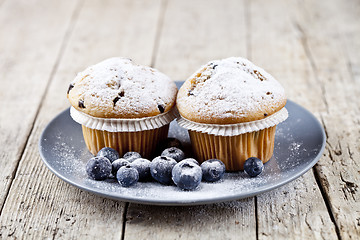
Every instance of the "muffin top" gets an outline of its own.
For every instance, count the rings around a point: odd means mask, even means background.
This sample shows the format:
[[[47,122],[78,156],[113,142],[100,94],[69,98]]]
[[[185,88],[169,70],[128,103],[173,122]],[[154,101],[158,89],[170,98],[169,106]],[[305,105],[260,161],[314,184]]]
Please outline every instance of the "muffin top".
[[[170,111],[175,104],[177,89],[176,85],[169,77],[155,69],[145,66],[134,64],[130,59],[115,57],[103,61],[86,69],[78,74],[69,86],[67,96],[72,106],[76,109],[93,117],[108,118],[139,118],[155,116]]]
[[[283,87],[271,75],[261,68],[256,66],[251,62],[246,59],[238,57],[232,57],[227,59],[211,61],[203,66],[188,79],[185,82],[179,91],[177,98],[177,106],[180,114],[185,118],[192,121],[200,123],[217,124],[233,124],[253,121],[263,119],[275,113],[284,107],[286,103],[286,97]]]

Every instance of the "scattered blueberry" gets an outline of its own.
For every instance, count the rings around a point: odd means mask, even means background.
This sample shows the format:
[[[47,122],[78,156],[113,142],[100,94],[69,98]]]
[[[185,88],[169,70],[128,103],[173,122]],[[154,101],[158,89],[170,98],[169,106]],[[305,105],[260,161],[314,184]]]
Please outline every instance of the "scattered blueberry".
[[[117,171],[121,168],[121,167],[126,166],[130,164],[130,162],[125,159],[121,158],[119,159],[118,159],[113,162],[112,163],[112,172],[113,176],[116,176]]]
[[[124,187],[128,187],[134,184],[138,181],[139,177],[139,175],[138,171],[134,168],[130,166],[122,166],[117,172],[117,173],[116,177],[119,183]]]
[[[192,162],[198,165],[199,165],[199,163],[196,159],[192,158],[188,158],[181,160],[183,161],[187,161]]]
[[[161,183],[166,185],[170,185],[172,182],[172,169],[175,165],[177,163],[174,159],[164,156],[161,156],[154,158],[152,162],[150,164],[150,172],[152,177],[157,181]]]
[[[161,154],[161,156],[166,156],[172,158],[176,161],[179,162],[185,158],[185,154],[181,149],[174,147],[170,147],[172,148],[168,148],[164,150]]]
[[[203,175],[203,180],[209,182],[214,182],[219,180],[224,176],[225,170],[225,166],[223,162],[217,159],[208,159],[210,160],[204,161],[201,165],[201,167]]]
[[[176,147],[182,149],[182,145],[180,141],[178,139],[174,138],[168,138],[160,142],[160,146],[162,149],[163,150],[167,148]]]
[[[196,188],[200,184],[202,177],[202,171],[200,166],[190,161],[181,161],[175,165],[172,171],[172,178],[175,184],[180,188],[184,190],[192,190]]]
[[[105,147],[103,148],[98,152],[96,156],[100,156],[105,157],[109,159],[111,163],[116,160],[119,159],[119,153],[114,149],[109,147]]]
[[[130,162],[132,162],[137,159],[139,158],[143,158],[142,157],[138,152],[128,152],[124,154],[123,157],[125,159]]]
[[[261,173],[263,171],[264,167],[263,163],[262,162],[259,158],[253,157],[251,157],[247,159],[244,164],[244,171],[251,177],[255,177]]]
[[[89,160],[86,166],[86,171],[89,177],[95,180],[103,180],[109,177],[111,173],[112,167],[111,162],[107,158],[100,156],[98,157],[94,157]]]
[[[130,163],[130,167],[131,166],[137,170],[139,174],[139,181],[144,181],[148,180],[151,176],[150,171],[150,163],[152,163],[148,160],[143,158],[139,158]]]

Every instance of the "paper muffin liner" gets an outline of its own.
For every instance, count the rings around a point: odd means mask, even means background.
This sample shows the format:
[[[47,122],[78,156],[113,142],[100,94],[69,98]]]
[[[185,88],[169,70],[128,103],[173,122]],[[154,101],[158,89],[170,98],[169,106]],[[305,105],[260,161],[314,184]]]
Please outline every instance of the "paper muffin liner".
[[[198,161],[201,162],[214,158],[219,159],[224,162],[227,171],[236,171],[243,170],[244,162],[250,157],[256,157],[260,159],[265,163],[270,159],[273,154],[275,137],[276,125],[287,119],[288,115],[286,108],[282,108],[281,110],[261,120],[235,124],[226,124],[222,125],[218,124],[206,124],[193,122],[182,117],[177,118],[179,125],[188,129],[193,151]]]
[[[132,132],[111,132],[89,128],[83,125],[82,126],[83,134],[86,145],[92,154],[96,155],[98,151],[104,147],[110,147],[117,150],[121,156],[127,152],[132,151],[139,152],[143,157],[148,158],[152,156],[156,149],[158,143],[163,140],[167,138],[169,126],[168,124],[158,128],[149,130]]]
[[[233,136],[224,136],[216,135],[189,130],[189,133],[192,145],[193,151],[197,159],[200,163],[209,159],[213,159],[214,158],[219,159],[224,162],[227,171],[236,171],[243,170],[243,166],[246,160],[250,157],[256,157],[260,159],[265,163],[270,159],[273,154],[275,136],[276,126],[274,126],[262,130],[250,132]]]
[[[288,116],[288,112],[285,107],[281,109],[281,110],[263,119],[249,122],[234,124],[207,124],[194,122],[187,119],[181,116],[177,120],[179,125],[189,130],[213,135],[222,136],[234,136],[239,135],[244,133],[253,132],[272,127],[286,120]]]
[[[152,117],[129,119],[99,118],[93,117],[78,111],[75,108],[71,107],[70,114],[74,120],[82,125],[83,136],[87,147],[92,154],[96,155],[101,148],[106,147],[110,147],[116,149],[121,156],[127,152],[132,151],[139,152],[143,157],[148,158],[154,153],[159,142],[167,138],[170,122],[176,118],[177,114],[176,107],[168,112]]]
[[[178,114],[175,106],[172,110],[165,113],[150,117],[138,118],[131,119],[119,118],[102,118],[94,117],[84,113],[77,110],[72,106],[70,109],[70,114],[73,120],[88,128],[105,131],[112,132],[136,132],[150,130],[158,128],[168,124],[177,117]]]

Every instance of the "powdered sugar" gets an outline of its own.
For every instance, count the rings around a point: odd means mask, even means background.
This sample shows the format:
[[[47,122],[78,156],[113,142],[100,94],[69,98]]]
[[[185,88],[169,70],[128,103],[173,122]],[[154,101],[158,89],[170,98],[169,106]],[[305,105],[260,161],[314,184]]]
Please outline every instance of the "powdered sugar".
[[[56,171],[61,172],[61,176],[82,188],[110,197],[122,200],[156,204],[188,204],[204,202],[210,202],[225,199],[229,199],[253,195],[257,192],[265,191],[271,186],[281,183],[286,178],[293,176],[297,166],[303,164],[302,158],[309,154],[304,150],[302,142],[296,139],[287,128],[278,128],[277,140],[275,144],[274,156],[265,166],[264,172],[256,178],[251,178],[243,172],[226,173],[223,179],[218,182],[213,183],[201,182],[197,189],[190,191],[184,191],[173,185],[169,186],[163,185],[154,181],[150,182],[140,182],[133,186],[128,188],[121,187],[119,183],[114,178],[103,181],[97,181],[88,178],[85,171],[85,166],[88,159],[93,156],[87,151],[81,136],[81,129],[79,129],[77,134],[71,135],[67,133],[56,132],[55,135],[54,147],[51,149],[53,158],[51,165]],[[187,146],[189,143],[189,137],[186,130],[180,127],[173,121],[170,126],[170,135],[179,139]],[[191,153],[187,150],[188,158]]]
[[[40,141],[40,153],[46,165],[59,177],[67,182],[80,188],[103,196],[120,200],[149,204],[172,205],[192,205],[243,198],[276,188],[300,176],[312,167],[320,157],[325,145],[324,131],[314,116],[293,102],[288,101],[289,118],[277,127],[275,142],[274,155],[264,166],[264,170],[258,177],[250,178],[244,172],[226,173],[224,179],[218,182],[212,183],[201,182],[198,188],[193,191],[183,191],[173,185],[167,186],[154,182],[137,183],[134,187],[127,188],[121,187],[114,178],[103,181],[97,181],[89,179],[86,174],[85,165],[92,156],[86,147],[82,135],[81,126],[73,121],[69,115],[69,110],[65,111],[48,124],[42,135]],[[186,157],[191,157],[189,137],[186,129],[181,128],[174,120],[170,125],[169,136],[180,139],[185,149]]]
[[[110,58],[87,68],[78,74],[72,83],[73,87],[69,93],[69,99],[73,106],[90,115],[96,117],[142,117],[155,115],[169,110],[169,106],[171,107],[174,103],[177,90],[174,82],[164,74],[152,68],[134,64],[130,59],[120,58]],[[83,107],[78,107],[78,101],[83,101]]]
[[[273,110],[285,101],[285,93],[283,87],[269,74],[264,70],[245,59],[237,57],[233,57],[221,60],[214,60],[203,66],[187,81],[191,80],[190,88],[188,94],[179,94],[177,101],[179,110],[185,108],[189,109],[201,116],[211,118],[237,118],[246,117],[257,112],[265,115],[269,114],[269,108]]]

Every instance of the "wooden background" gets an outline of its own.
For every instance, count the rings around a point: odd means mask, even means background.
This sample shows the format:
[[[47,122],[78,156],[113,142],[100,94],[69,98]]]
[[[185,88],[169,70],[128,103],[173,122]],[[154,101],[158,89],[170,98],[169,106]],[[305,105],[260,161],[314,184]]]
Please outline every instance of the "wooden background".
[[[22,0],[0,0],[0,196],[0,239],[17,239],[360,239],[360,100],[360,1],[262,0],[182,0],[64,0],[60,1]],[[310,110],[322,123],[326,131],[327,143],[323,156],[313,169],[298,179],[276,190],[243,200],[193,207],[156,207],[115,201],[98,197],[66,184],[50,172],[41,161],[38,151],[39,136],[48,122],[69,105],[65,95],[68,85],[76,73],[90,65],[112,56],[130,57],[138,63],[153,66],[176,80],[184,80],[201,65],[210,60],[234,56],[243,56],[266,69],[282,83],[290,99]]]

